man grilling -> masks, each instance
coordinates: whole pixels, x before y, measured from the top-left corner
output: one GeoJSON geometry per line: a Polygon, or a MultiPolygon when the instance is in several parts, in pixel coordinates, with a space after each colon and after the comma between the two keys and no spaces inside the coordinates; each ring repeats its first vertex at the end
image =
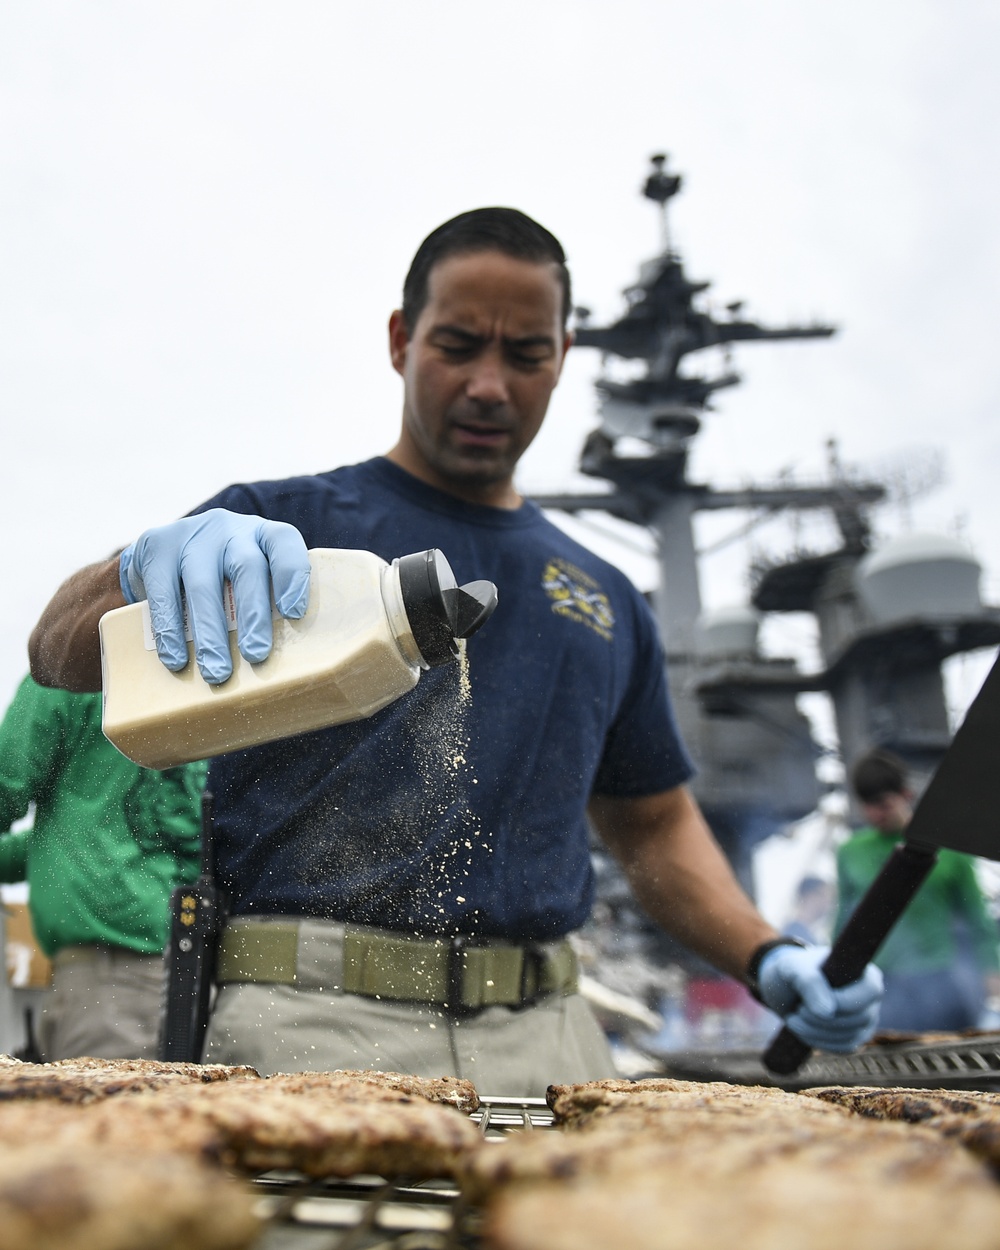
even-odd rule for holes
{"type": "Polygon", "coordinates": [[[463,213],[432,232],[417,251],[389,326],[389,356],[404,385],[399,440],[384,457],[317,475],[228,487],[182,520],[147,531],[116,559],[81,570],[57,592],[31,637],[32,672],[40,682],[83,691],[101,685],[97,621],[106,610],[147,597],[160,659],[173,670],[189,663],[179,610],[183,589],[193,626],[195,661],[208,682],[223,683],[232,669],[220,594],[226,577],[236,590],[239,650],[252,663],[265,659],[271,645],[271,602],[285,617],[300,618],[309,602],[308,547],[367,548],[387,559],[432,546],[443,549],[460,581],[484,578],[497,583],[501,601],[491,621],[467,644],[471,697],[463,701],[454,666],[427,673],[413,693],[368,720],[234,753],[212,761],[209,784],[216,797],[215,860],[229,909],[206,1059],[280,1070],[371,1067],[470,1077],[483,1089],[532,1097],[552,1081],[583,1081],[615,1074],[603,1036],[575,987],[575,961],[566,937],[586,920],[594,894],[586,828],[588,816],[616,856],[646,912],[697,953],[748,985],[812,1046],[848,1051],[872,1033],[881,988],[877,969],[845,989],[832,990],[818,970],[825,952],[777,935],[740,888],[686,787],[692,769],[672,719],[657,628],[643,600],[624,576],[551,525],[514,486],[516,464],[539,430],[569,347],[570,280],[562,247],[548,231],[516,209],[492,208],[463,213]]]}

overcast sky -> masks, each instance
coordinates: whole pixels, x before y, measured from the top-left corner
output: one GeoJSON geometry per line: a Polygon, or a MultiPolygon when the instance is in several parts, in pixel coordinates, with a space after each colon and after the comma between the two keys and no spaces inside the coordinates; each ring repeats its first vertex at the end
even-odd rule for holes
{"type": "MultiPolygon", "coordinates": [[[[384,451],[395,439],[401,392],[386,358],[385,325],[415,245],[438,222],[466,208],[500,202],[526,209],[560,235],[570,257],[577,300],[603,319],[621,310],[621,291],[659,242],[655,210],[638,195],[651,152],[667,150],[686,187],[671,209],[673,236],[693,278],[711,279],[717,305],[742,297],[748,315],[774,323],[818,314],[841,328],[831,342],[738,346],[733,358],[746,384],[721,394],[694,452],[694,475],[726,486],[792,469],[805,479],[824,473],[826,439],[837,437],[843,460],[875,470],[941,453],[948,483],[912,506],[909,524],[964,536],[984,564],[987,597],[1000,602],[1000,522],[997,322],[1000,192],[995,135],[1000,102],[1000,6],[975,0],[844,0],[833,6],[790,0],[515,0],[487,5],[464,0],[262,3],[56,3],[0,4],[0,365],[3,432],[0,491],[6,589],[0,623],[0,697],[6,702],[26,668],[25,639],[43,606],[64,576],[189,508],[228,482],[321,470],[384,451]]],[[[575,488],[579,445],[595,421],[596,354],[581,350],[571,359],[545,428],[522,465],[521,486],[541,492],[575,488]]],[[[709,606],[744,598],[745,543],[704,562],[704,595],[709,606]]],[[[625,547],[593,540],[647,586],[654,566],[625,547]]],[[[757,532],[757,549],[782,550],[791,532],[777,524],[757,532]]],[[[740,517],[712,518],[702,529],[705,543],[738,527],[740,517]]],[[[885,508],[876,518],[885,535],[909,523],[902,508],[885,508]]]]}

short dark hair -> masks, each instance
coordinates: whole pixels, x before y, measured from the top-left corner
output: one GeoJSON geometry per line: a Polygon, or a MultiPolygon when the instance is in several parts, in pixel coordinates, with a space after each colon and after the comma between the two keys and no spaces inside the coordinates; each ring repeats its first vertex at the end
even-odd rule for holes
{"type": "Polygon", "coordinates": [[[571,283],[564,250],[557,238],[537,222],[519,210],[502,207],[488,207],[464,212],[440,225],[425,238],[418,248],[404,282],[402,310],[406,331],[411,334],[428,299],[429,275],[434,266],[448,256],[493,251],[518,259],[540,263],[551,262],[556,265],[563,298],[562,323],[566,327],[571,307],[571,283]]]}
{"type": "Polygon", "coordinates": [[[902,759],[890,751],[883,749],[874,749],[856,760],[851,773],[851,784],[859,800],[865,803],[875,802],[885,794],[901,794],[907,791],[907,769],[902,759]]]}

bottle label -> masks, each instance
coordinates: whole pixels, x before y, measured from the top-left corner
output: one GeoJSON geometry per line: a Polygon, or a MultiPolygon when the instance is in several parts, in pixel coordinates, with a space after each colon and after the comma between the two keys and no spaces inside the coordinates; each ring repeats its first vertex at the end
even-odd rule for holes
{"type": "MultiPolygon", "coordinates": [[[[223,585],[223,602],[228,632],[236,631],[236,620],[235,601],[231,583],[227,578],[223,585]]],[[[156,646],[152,628],[148,600],[141,600],[141,611],[144,644],[146,651],[154,651],[156,646]]],[[[191,642],[193,638],[188,614],[186,600],[182,599],[184,634],[186,641],[191,642]]]]}

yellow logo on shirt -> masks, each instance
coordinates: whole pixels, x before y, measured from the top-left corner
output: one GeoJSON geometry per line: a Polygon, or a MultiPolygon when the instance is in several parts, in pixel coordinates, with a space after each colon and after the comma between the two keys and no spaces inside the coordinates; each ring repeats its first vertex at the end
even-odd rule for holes
{"type": "Polygon", "coordinates": [[[615,618],[608,598],[594,579],[567,561],[557,558],[549,561],[543,573],[542,584],[547,595],[552,601],[552,610],[559,615],[585,624],[607,641],[611,641],[615,618]]]}

